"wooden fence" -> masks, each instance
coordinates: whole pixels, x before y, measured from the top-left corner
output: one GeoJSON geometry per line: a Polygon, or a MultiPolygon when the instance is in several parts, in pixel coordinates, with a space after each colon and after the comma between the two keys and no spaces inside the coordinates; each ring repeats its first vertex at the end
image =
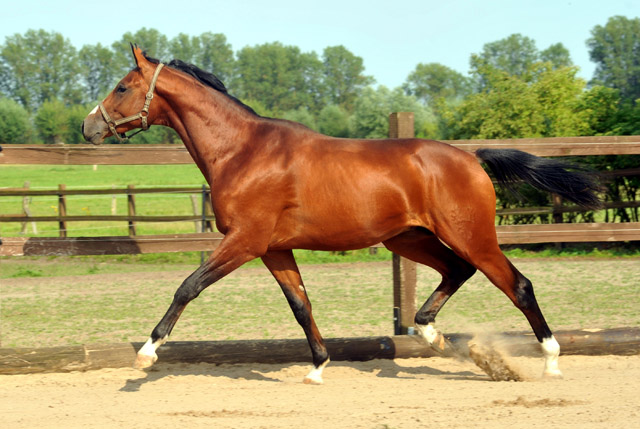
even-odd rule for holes
{"type": "MultiPolygon", "coordinates": [[[[135,235],[135,222],[150,221],[172,221],[179,218],[139,216],[135,215],[134,194],[156,191],[130,188],[115,191],[111,189],[96,191],[62,189],[47,191],[1,190],[0,196],[13,196],[58,195],[61,206],[57,216],[47,217],[30,216],[26,213],[1,217],[0,221],[24,222],[53,221],[59,222],[61,230],[66,230],[66,222],[84,220],[117,220],[129,223],[129,236],[103,237],[0,237],[0,255],[83,255],[153,253],[172,251],[211,251],[223,237],[218,233],[210,232],[187,234],[140,236],[135,235]],[[128,193],[129,205],[134,207],[126,216],[70,216],[63,212],[65,195],[91,194],[97,192],[105,194],[128,193]]],[[[185,147],[181,145],[105,145],[101,146],[83,145],[9,145],[2,145],[0,164],[122,165],[189,164],[193,162],[185,147]]],[[[452,141],[448,143],[470,152],[482,147],[520,149],[539,156],[632,155],[640,155],[640,136],[605,136],[591,137],[452,141]]],[[[501,244],[564,242],[640,241],[640,222],[612,224],[608,223],[548,224],[497,226],[497,234],[501,244]]],[[[396,333],[405,333],[413,323],[412,319],[415,312],[415,264],[394,256],[394,306],[396,310],[396,333]]],[[[390,137],[413,137],[413,116],[409,113],[395,113],[390,116],[390,137]]],[[[567,207],[556,204],[552,207],[541,207],[507,210],[498,213],[505,215],[555,213],[578,211],[578,207],[567,207]]],[[[180,216],[179,220],[211,221],[211,217],[193,216],[180,216]]],[[[638,175],[639,167],[617,173],[625,175],[638,175]]],[[[639,201],[623,203],[624,207],[639,207],[639,201]]],[[[606,205],[610,208],[618,208],[620,203],[606,205]]],[[[185,189],[189,193],[195,189],[185,189]]]]}
{"type": "Polygon", "coordinates": [[[0,222],[23,222],[23,233],[25,232],[27,223],[44,222],[58,222],[59,237],[67,237],[67,222],[79,222],[83,221],[100,222],[126,222],[128,226],[129,236],[137,235],[136,226],[137,222],[167,222],[194,221],[196,232],[203,232],[212,231],[213,212],[210,199],[210,190],[207,186],[197,187],[183,187],[137,188],[133,185],[129,185],[125,188],[95,189],[67,189],[66,185],[62,184],[55,190],[32,190],[27,187],[0,189],[0,197],[23,197],[22,213],[16,214],[0,214],[0,222]],[[189,194],[191,198],[193,215],[138,215],[136,211],[136,197],[140,194],[189,194]],[[67,196],[79,196],[101,196],[110,195],[114,197],[112,205],[112,215],[67,215],[67,196]],[[30,199],[35,196],[57,196],[57,214],[52,216],[35,216],[31,214],[30,205],[30,199]],[[127,201],[127,215],[115,215],[115,195],[126,195],[127,201]]]}

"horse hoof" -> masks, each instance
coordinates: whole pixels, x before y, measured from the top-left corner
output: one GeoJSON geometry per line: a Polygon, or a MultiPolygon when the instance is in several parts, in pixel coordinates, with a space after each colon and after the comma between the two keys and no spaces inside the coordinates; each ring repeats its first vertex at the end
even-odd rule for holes
{"type": "Polygon", "coordinates": [[[543,374],[542,378],[546,380],[560,380],[564,378],[562,372],[559,370],[547,370],[549,371],[544,371],[543,374]]]}
{"type": "Polygon", "coordinates": [[[154,363],[158,360],[157,356],[153,356],[137,354],[136,360],[135,361],[133,365],[133,368],[141,370],[144,369],[148,368],[154,365],[154,363]]]}
{"type": "Polygon", "coordinates": [[[313,378],[309,376],[305,376],[304,380],[303,378],[303,382],[304,384],[315,385],[322,385],[323,383],[323,379],[321,378],[313,378]]]}

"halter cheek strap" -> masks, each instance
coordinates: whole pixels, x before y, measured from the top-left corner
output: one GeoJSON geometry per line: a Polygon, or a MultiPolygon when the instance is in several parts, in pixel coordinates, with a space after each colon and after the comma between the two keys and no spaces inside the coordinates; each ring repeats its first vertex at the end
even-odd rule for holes
{"type": "Polygon", "coordinates": [[[127,141],[129,138],[142,131],[146,131],[149,127],[147,120],[150,103],[154,96],[153,94],[159,74],[164,65],[161,62],[156,68],[154,73],[147,94],[146,92],[145,101],[142,109],[139,113],[119,119],[113,120],[102,103],[99,104],[100,111],[111,132],[121,143],[127,141]],[[141,130],[135,132],[127,136],[123,133],[121,134],[117,132],[116,127],[123,124],[134,121],[140,119],[142,125],[141,130]]]}

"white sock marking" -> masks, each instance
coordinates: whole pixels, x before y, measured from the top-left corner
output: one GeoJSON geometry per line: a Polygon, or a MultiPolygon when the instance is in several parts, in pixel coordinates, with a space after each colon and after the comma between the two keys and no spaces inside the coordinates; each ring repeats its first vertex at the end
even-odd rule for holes
{"type": "Polygon", "coordinates": [[[309,384],[323,384],[322,372],[326,366],[330,361],[330,359],[328,359],[318,367],[314,367],[307,375],[304,379],[304,383],[309,384]]]}
{"type": "Polygon", "coordinates": [[[560,347],[556,339],[552,335],[550,338],[546,338],[541,342],[541,346],[545,360],[545,363],[543,375],[548,376],[553,376],[557,377],[562,375],[558,365],[558,359],[560,351],[560,347]]]}
{"type": "Polygon", "coordinates": [[[153,357],[157,357],[156,350],[169,339],[166,337],[161,339],[154,343],[150,337],[147,341],[139,351],[138,354],[153,357]]]}
{"type": "Polygon", "coordinates": [[[418,324],[416,325],[420,334],[429,344],[433,344],[436,339],[438,335],[438,332],[433,325],[431,323],[427,325],[420,325],[418,324]]]}

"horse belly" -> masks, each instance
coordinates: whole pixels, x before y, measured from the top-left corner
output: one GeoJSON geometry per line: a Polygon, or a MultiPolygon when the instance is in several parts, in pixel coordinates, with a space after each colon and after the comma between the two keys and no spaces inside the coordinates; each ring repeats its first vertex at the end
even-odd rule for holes
{"type": "Polygon", "coordinates": [[[339,204],[335,201],[322,207],[313,205],[283,214],[274,232],[270,248],[297,248],[315,250],[352,250],[372,246],[398,234],[414,226],[422,225],[420,221],[413,219],[401,205],[385,204],[381,208],[379,204],[362,205],[355,202],[339,204]]]}

